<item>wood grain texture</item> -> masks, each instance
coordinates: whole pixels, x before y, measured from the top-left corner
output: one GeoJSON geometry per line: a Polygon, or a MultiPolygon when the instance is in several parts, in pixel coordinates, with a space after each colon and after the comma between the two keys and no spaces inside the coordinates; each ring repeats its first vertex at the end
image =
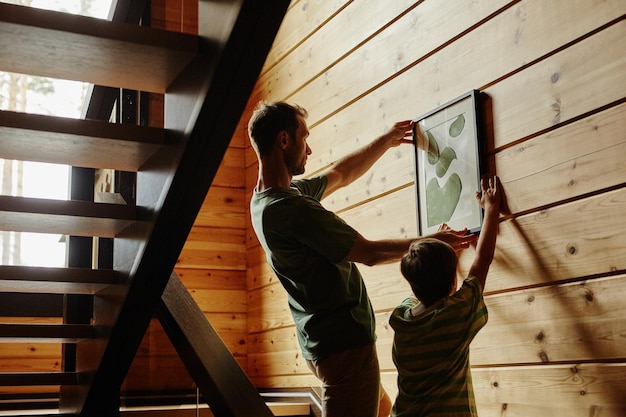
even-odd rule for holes
{"type": "Polygon", "coordinates": [[[300,60],[286,59],[281,60],[271,70],[261,75],[251,99],[255,100],[255,95],[261,95],[272,100],[283,100],[289,97],[297,103],[304,104],[294,96],[293,90],[314,78],[323,75],[330,62],[334,64],[350,53],[364,41],[364,34],[370,34],[380,32],[393,19],[413,5],[414,1],[410,0],[395,1],[387,4],[374,0],[366,0],[359,3],[351,2],[339,13],[334,15],[332,21],[322,26],[310,37],[298,45],[298,50],[308,51],[307,55],[300,55],[300,60]],[[333,44],[332,48],[324,47],[333,44]]]}
{"type": "Polygon", "coordinates": [[[477,402],[484,403],[517,403],[549,406],[570,407],[574,405],[583,408],[591,409],[595,406],[623,406],[625,389],[623,382],[624,364],[603,364],[599,363],[579,364],[520,367],[509,367],[494,369],[473,369],[472,374],[477,402]]]}
{"type": "Polygon", "coordinates": [[[213,187],[220,186],[234,188],[245,188],[245,178],[242,174],[242,168],[244,165],[245,150],[242,148],[230,145],[227,150],[213,182],[213,187]]]}
{"type": "MultiPolygon", "coordinates": [[[[323,3],[310,8],[306,2],[292,1],[289,9],[280,27],[261,73],[263,74],[267,72],[279,62],[292,50],[296,48],[327,22],[332,19],[335,14],[339,12],[351,2],[348,0],[333,0],[323,2],[323,3]]],[[[259,85],[265,84],[260,80],[259,85]]]]}
{"type": "MultiPolygon", "coordinates": [[[[501,74],[512,73],[517,69],[503,67],[519,61],[521,67],[529,58],[527,54],[532,50],[540,57],[549,53],[545,48],[547,40],[558,46],[552,34],[536,33],[536,37],[545,37],[545,41],[532,43],[529,48],[523,48],[518,44],[523,41],[519,38],[513,47],[500,51],[505,45],[485,45],[484,51],[468,44],[475,37],[485,37],[484,30],[500,33],[499,26],[516,27],[520,15],[534,13],[539,4],[529,3],[505,11],[485,24],[454,42],[417,65],[408,67],[407,73],[396,79],[391,79],[341,112],[348,115],[346,121],[340,124],[317,124],[313,116],[309,117],[313,153],[306,168],[310,174],[326,167],[334,160],[369,141],[377,134],[381,134],[395,120],[415,117],[464,92],[460,88],[446,96],[440,96],[443,88],[458,87],[458,83],[440,87],[432,94],[425,94],[421,88],[419,95],[407,95],[404,83],[412,79],[419,79],[427,86],[440,84],[434,81],[430,84],[427,79],[435,74],[446,79],[442,71],[462,67],[467,69],[479,64],[476,60],[465,62],[469,57],[461,51],[471,50],[493,64],[483,71],[476,70],[476,76],[484,76],[487,70],[492,71],[501,66],[501,74]],[[438,96],[440,101],[432,102],[430,108],[414,101],[425,101],[438,96]],[[384,95],[396,96],[398,91],[401,98],[396,101],[387,100],[384,95]],[[444,68],[439,68],[440,61],[449,62],[444,68]],[[507,56],[507,60],[501,61],[498,54],[507,56]],[[386,119],[378,119],[381,109],[386,119]],[[407,108],[412,109],[413,113],[407,113],[407,108]],[[338,142],[335,138],[346,138],[338,142]],[[358,116],[365,114],[369,117],[358,116]]],[[[607,64],[594,67],[594,71],[607,71],[606,76],[616,79],[615,83],[600,75],[594,82],[620,85],[623,71],[614,71],[610,68],[619,67],[622,55],[606,48],[594,47],[592,43],[618,45],[619,42],[593,37],[553,57],[546,58],[545,64],[534,66],[516,76],[511,81],[505,80],[485,90],[493,97],[494,107],[503,102],[502,111],[496,111],[497,141],[514,140],[520,136],[508,137],[501,133],[505,123],[516,129],[538,130],[552,127],[555,113],[553,106],[534,105],[532,112],[543,111],[544,117],[537,119],[509,116],[515,107],[527,102],[519,97],[519,85],[528,83],[527,77],[544,78],[549,82],[548,88],[540,91],[553,91],[551,72],[546,79],[545,68],[560,67],[559,61],[570,60],[572,64],[566,64],[573,70],[572,78],[563,75],[557,83],[562,92],[581,91],[576,74],[583,78],[588,71],[575,69],[583,49],[589,57],[583,61],[585,65],[595,65],[599,61],[607,64]],[[512,99],[516,104],[507,104],[512,99]],[[542,119],[550,122],[541,124],[542,119]]],[[[337,210],[384,193],[411,181],[413,161],[411,149],[399,149],[385,155],[367,175],[334,195],[326,204],[330,209],[337,210]]],[[[569,35],[573,38],[586,35],[583,29],[590,30],[605,22],[609,22],[619,4],[603,4],[597,15],[586,18],[585,27],[578,27],[569,35]]],[[[580,111],[570,114],[570,118],[611,101],[603,95],[593,94],[575,101],[580,111]]],[[[564,5],[556,4],[546,12],[552,19],[550,25],[568,15],[558,9],[564,5]]],[[[468,83],[466,74],[463,79],[467,89],[490,82],[488,77],[474,84],[468,83]]],[[[321,97],[319,91],[325,91],[337,95],[336,89],[318,87],[311,96],[321,97]]],[[[605,36],[620,36],[622,29],[617,28],[612,31],[613,35],[601,32],[605,36]]],[[[539,94],[525,87],[530,93],[529,102],[535,100],[539,94]]],[[[534,88],[542,89],[546,84],[528,82],[534,88]]],[[[532,30],[539,31],[549,29],[537,27],[533,25],[532,30]]],[[[252,153],[246,160],[251,161],[256,159],[252,153]]],[[[599,85],[590,89],[604,91],[599,85]]],[[[255,175],[255,169],[251,169],[250,176],[255,175]]],[[[566,117],[562,116],[558,120],[565,121],[566,117]]],[[[320,98],[326,106],[328,101],[320,98]]],[[[477,46],[485,41],[476,41],[477,46]]],[[[525,16],[522,24],[527,25],[525,16]]],[[[301,99],[300,104],[307,106],[301,99]]],[[[500,41],[502,37],[491,41],[500,41]]],[[[502,75],[492,74],[496,78],[502,75]]],[[[362,87],[359,82],[355,87],[362,87]]],[[[301,93],[306,94],[306,87],[301,93]]],[[[617,88],[610,91],[621,91],[617,88]]]]}
{"type": "MultiPolygon", "coordinates": [[[[623,188],[527,215],[501,223],[494,262],[491,266],[486,288],[487,293],[506,289],[579,278],[598,273],[610,273],[624,269],[623,252],[625,243],[622,235],[624,231],[621,222],[615,223],[615,219],[621,218],[623,210],[624,192],[623,188]]],[[[373,298],[394,296],[394,283],[402,281],[397,264],[360,268],[373,298]]],[[[393,230],[393,225],[402,222],[403,213],[399,203],[396,208],[385,206],[385,217],[378,223],[382,231],[393,230]]],[[[474,250],[470,248],[461,254],[459,274],[465,276],[473,259],[474,250]]],[[[350,213],[346,213],[343,218],[353,225],[350,213]]],[[[403,295],[397,294],[396,300],[403,295]]]]}
{"type": "Polygon", "coordinates": [[[589,406],[581,406],[577,404],[553,404],[535,405],[531,403],[520,404],[512,403],[491,404],[481,403],[479,407],[480,416],[491,417],[499,417],[504,415],[508,417],[544,416],[555,417],[561,416],[576,417],[586,417],[590,416],[599,417],[616,417],[624,415],[626,411],[625,407],[618,405],[617,406],[601,404],[589,406]]]}
{"type": "MultiPolygon", "coordinates": [[[[471,346],[471,365],[481,367],[520,364],[543,364],[598,360],[611,361],[620,360],[626,356],[623,329],[625,325],[623,307],[618,303],[624,294],[626,277],[622,276],[591,280],[554,286],[528,289],[486,296],[485,301],[489,311],[489,323],[479,332],[471,346]]],[[[395,369],[391,356],[393,331],[388,323],[390,312],[379,312],[377,316],[378,351],[382,369],[391,371],[395,369]]]]}
{"type": "Polygon", "coordinates": [[[507,202],[512,212],[519,212],[553,204],[600,190],[621,185],[626,177],[622,156],[626,154],[626,137],[622,134],[626,129],[626,104],[621,104],[507,148],[497,153],[495,158],[496,170],[509,197],[507,202]]]}
{"type": "Polygon", "coordinates": [[[28,292],[39,293],[43,292],[50,293],[73,294],[93,294],[106,287],[115,283],[114,275],[112,270],[97,270],[91,269],[69,268],[31,267],[24,266],[3,265],[0,268],[0,292],[17,292],[21,293],[28,292]]]}
{"type": "Polygon", "coordinates": [[[4,343],[0,344],[0,357],[2,357],[2,372],[20,372],[26,367],[32,372],[58,372],[62,369],[61,365],[62,359],[61,344],[41,343],[28,342],[26,343],[4,343]]]}
{"type": "Polygon", "coordinates": [[[541,363],[591,361],[607,361],[622,360],[626,355],[626,345],[623,330],[626,326],[626,316],[621,301],[626,291],[626,279],[623,275],[618,277],[536,289],[493,296],[487,299],[487,304],[490,311],[490,322],[479,334],[472,345],[472,364],[477,365],[511,364],[518,363],[541,363]]]}
{"type": "MultiPolygon", "coordinates": [[[[491,319],[472,344],[473,376],[481,416],[623,416],[625,407],[624,385],[619,376],[625,364],[623,307],[625,234],[624,109],[625,90],[623,41],[626,3],[619,1],[496,1],[457,3],[429,0],[404,6],[407,13],[396,11],[394,17],[361,10],[367,21],[352,25],[352,3],[290,10],[287,18],[303,20],[301,41],[277,38],[276,63],[268,62],[246,109],[248,119],[256,101],[285,99],[308,108],[311,153],[307,165],[307,175],[315,175],[383,132],[396,121],[416,117],[474,88],[488,94],[490,165],[502,179],[513,214],[501,221],[496,251],[485,291],[491,319]],[[346,38],[327,39],[339,27],[347,33],[346,38]],[[314,16],[333,16],[311,28],[314,16]]],[[[302,362],[284,292],[267,263],[250,224],[246,218],[248,309],[248,370],[255,385],[265,387],[320,385],[302,362]]],[[[388,151],[365,176],[322,202],[370,240],[417,235],[413,149],[409,146],[388,151]]],[[[392,330],[387,323],[391,310],[411,293],[396,263],[372,267],[360,267],[375,309],[383,385],[393,398],[397,392],[395,368],[391,360],[392,330]]],[[[246,143],[245,165],[246,201],[250,199],[258,168],[255,154],[246,143]]],[[[471,248],[461,253],[458,274],[465,276],[476,252],[471,248]]],[[[247,141],[245,112],[235,134],[247,141]]]]}
{"type": "Polygon", "coordinates": [[[164,93],[169,85],[198,51],[199,40],[196,36],[92,18],[1,3],[0,8],[0,46],[4,53],[2,63],[3,70],[13,72],[54,78],[88,82],[99,85],[133,89],[152,92],[164,93]]]}
{"type": "Polygon", "coordinates": [[[194,226],[204,226],[224,228],[234,228],[245,229],[245,217],[247,202],[244,200],[245,192],[243,188],[237,188],[213,186],[209,191],[195,220],[194,226]]]}
{"type": "Polygon", "coordinates": [[[71,165],[80,161],[81,166],[91,168],[106,168],[127,171],[137,171],[146,160],[161,146],[165,146],[165,132],[161,129],[109,123],[91,120],[82,120],[4,111],[0,111],[0,153],[2,158],[71,165]]]}
{"type": "MultiPolygon", "coordinates": [[[[553,127],[623,98],[623,93],[626,89],[626,60],[621,43],[626,34],[626,21],[618,20],[617,22],[544,59],[528,68],[511,76],[509,80],[498,83],[484,90],[488,94],[493,97],[493,111],[494,147],[498,148],[539,131],[553,127]],[[518,88],[523,85],[523,94],[518,88]]],[[[626,5],[621,12],[626,13],[626,5]]],[[[598,26],[604,22],[597,21],[598,26]]]]}
{"type": "Polygon", "coordinates": [[[114,237],[136,221],[136,207],[126,205],[80,201],[43,199],[24,197],[0,196],[0,211],[1,215],[0,226],[1,230],[41,233],[54,233],[81,236],[87,236],[114,237]]]}
{"type": "Polygon", "coordinates": [[[248,331],[251,333],[287,326],[293,325],[293,319],[290,312],[287,300],[287,293],[278,281],[272,285],[262,287],[248,292],[248,331]]]}
{"type": "Polygon", "coordinates": [[[199,269],[193,268],[186,268],[176,267],[175,271],[188,289],[219,289],[246,290],[246,284],[245,271],[221,270],[212,269],[210,264],[199,269]]]}

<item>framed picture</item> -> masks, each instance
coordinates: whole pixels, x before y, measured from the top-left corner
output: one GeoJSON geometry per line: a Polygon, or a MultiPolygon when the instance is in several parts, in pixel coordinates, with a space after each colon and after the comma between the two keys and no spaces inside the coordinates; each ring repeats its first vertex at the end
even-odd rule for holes
{"type": "Polygon", "coordinates": [[[427,235],[437,231],[441,224],[445,223],[453,229],[462,229],[466,227],[472,233],[478,233],[482,226],[483,212],[475,198],[475,193],[480,190],[480,180],[484,163],[481,162],[482,148],[479,121],[479,91],[473,90],[415,119],[414,130],[417,207],[418,234],[427,235]]]}

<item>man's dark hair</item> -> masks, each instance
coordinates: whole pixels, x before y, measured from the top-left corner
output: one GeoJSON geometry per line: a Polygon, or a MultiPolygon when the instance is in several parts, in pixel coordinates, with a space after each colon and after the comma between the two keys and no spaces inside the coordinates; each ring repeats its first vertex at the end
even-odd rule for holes
{"type": "Polygon", "coordinates": [[[402,257],[400,268],[403,275],[409,283],[416,297],[427,307],[448,296],[451,292],[452,288],[456,281],[456,271],[458,259],[454,250],[449,244],[433,238],[427,238],[412,243],[408,252],[402,257]]]}
{"type": "Polygon", "coordinates": [[[265,102],[263,101],[258,103],[248,124],[248,133],[251,139],[251,143],[255,148],[260,156],[268,155],[274,145],[278,133],[283,130],[294,138],[299,124],[297,116],[307,117],[306,110],[296,105],[292,105],[282,102],[265,102]]]}

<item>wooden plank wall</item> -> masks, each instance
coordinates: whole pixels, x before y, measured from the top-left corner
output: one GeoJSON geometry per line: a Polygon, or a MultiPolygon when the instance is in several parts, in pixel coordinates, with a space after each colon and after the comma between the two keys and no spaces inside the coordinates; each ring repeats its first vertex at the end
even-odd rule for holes
{"type": "MultiPolygon", "coordinates": [[[[309,109],[310,145],[313,151],[307,166],[307,175],[321,171],[345,154],[387,130],[395,121],[416,117],[474,88],[490,97],[491,131],[488,156],[503,183],[513,215],[502,220],[495,258],[485,289],[490,321],[473,343],[471,356],[476,394],[481,416],[626,416],[626,255],[626,44],[626,3],[622,0],[402,0],[318,1],[294,0],[237,131],[236,144],[246,140],[246,202],[258,176],[256,158],[247,141],[246,124],[257,100],[287,100],[309,109]]],[[[301,357],[283,289],[268,267],[246,216],[248,344],[248,373],[258,387],[291,387],[318,386],[301,357]]],[[[407,237],[416,235],[413,150],[408,146],[389,151],[365,177],[323,202],[368,238],[407,237]]],[[[378,267],[361,267],[377,315],[379,351],[384,384],[393,397],[397,391],[390,351],[393,334],[387,323],[392,308],[411,292],[399,273],[397,264],[378,267]]],[[[474,253],[468,249],[461,258],[460,274],[465,274],[474,253]]]]}

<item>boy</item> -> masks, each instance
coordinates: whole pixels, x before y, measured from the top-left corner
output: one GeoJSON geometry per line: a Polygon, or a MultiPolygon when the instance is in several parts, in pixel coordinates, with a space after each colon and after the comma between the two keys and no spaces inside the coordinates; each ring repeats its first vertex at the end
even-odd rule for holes
{"type": "Polygon", "coordinates": [[[390,323],[395,332],[392,354],[398,373],[398,384],[399,392],[391,413],[392,417],[442,416],[451,417],[477,416],[469,364],[469,346],[474,337],[487,321],[487,311],[482,294],[488,270],[494,255],[500,210],[504,203],[497,176],[481,182],[482,194],[476,193],[477,200],[485,210],[483,226],[476,247],[476,255],[467,276],[458,292],[456,272],[458,259],[454,249],[446,243],[432,238],[415,241],[401,260],[401,272],[410,284],[416,298],[408,298],[392,312],[390,323]]]}

